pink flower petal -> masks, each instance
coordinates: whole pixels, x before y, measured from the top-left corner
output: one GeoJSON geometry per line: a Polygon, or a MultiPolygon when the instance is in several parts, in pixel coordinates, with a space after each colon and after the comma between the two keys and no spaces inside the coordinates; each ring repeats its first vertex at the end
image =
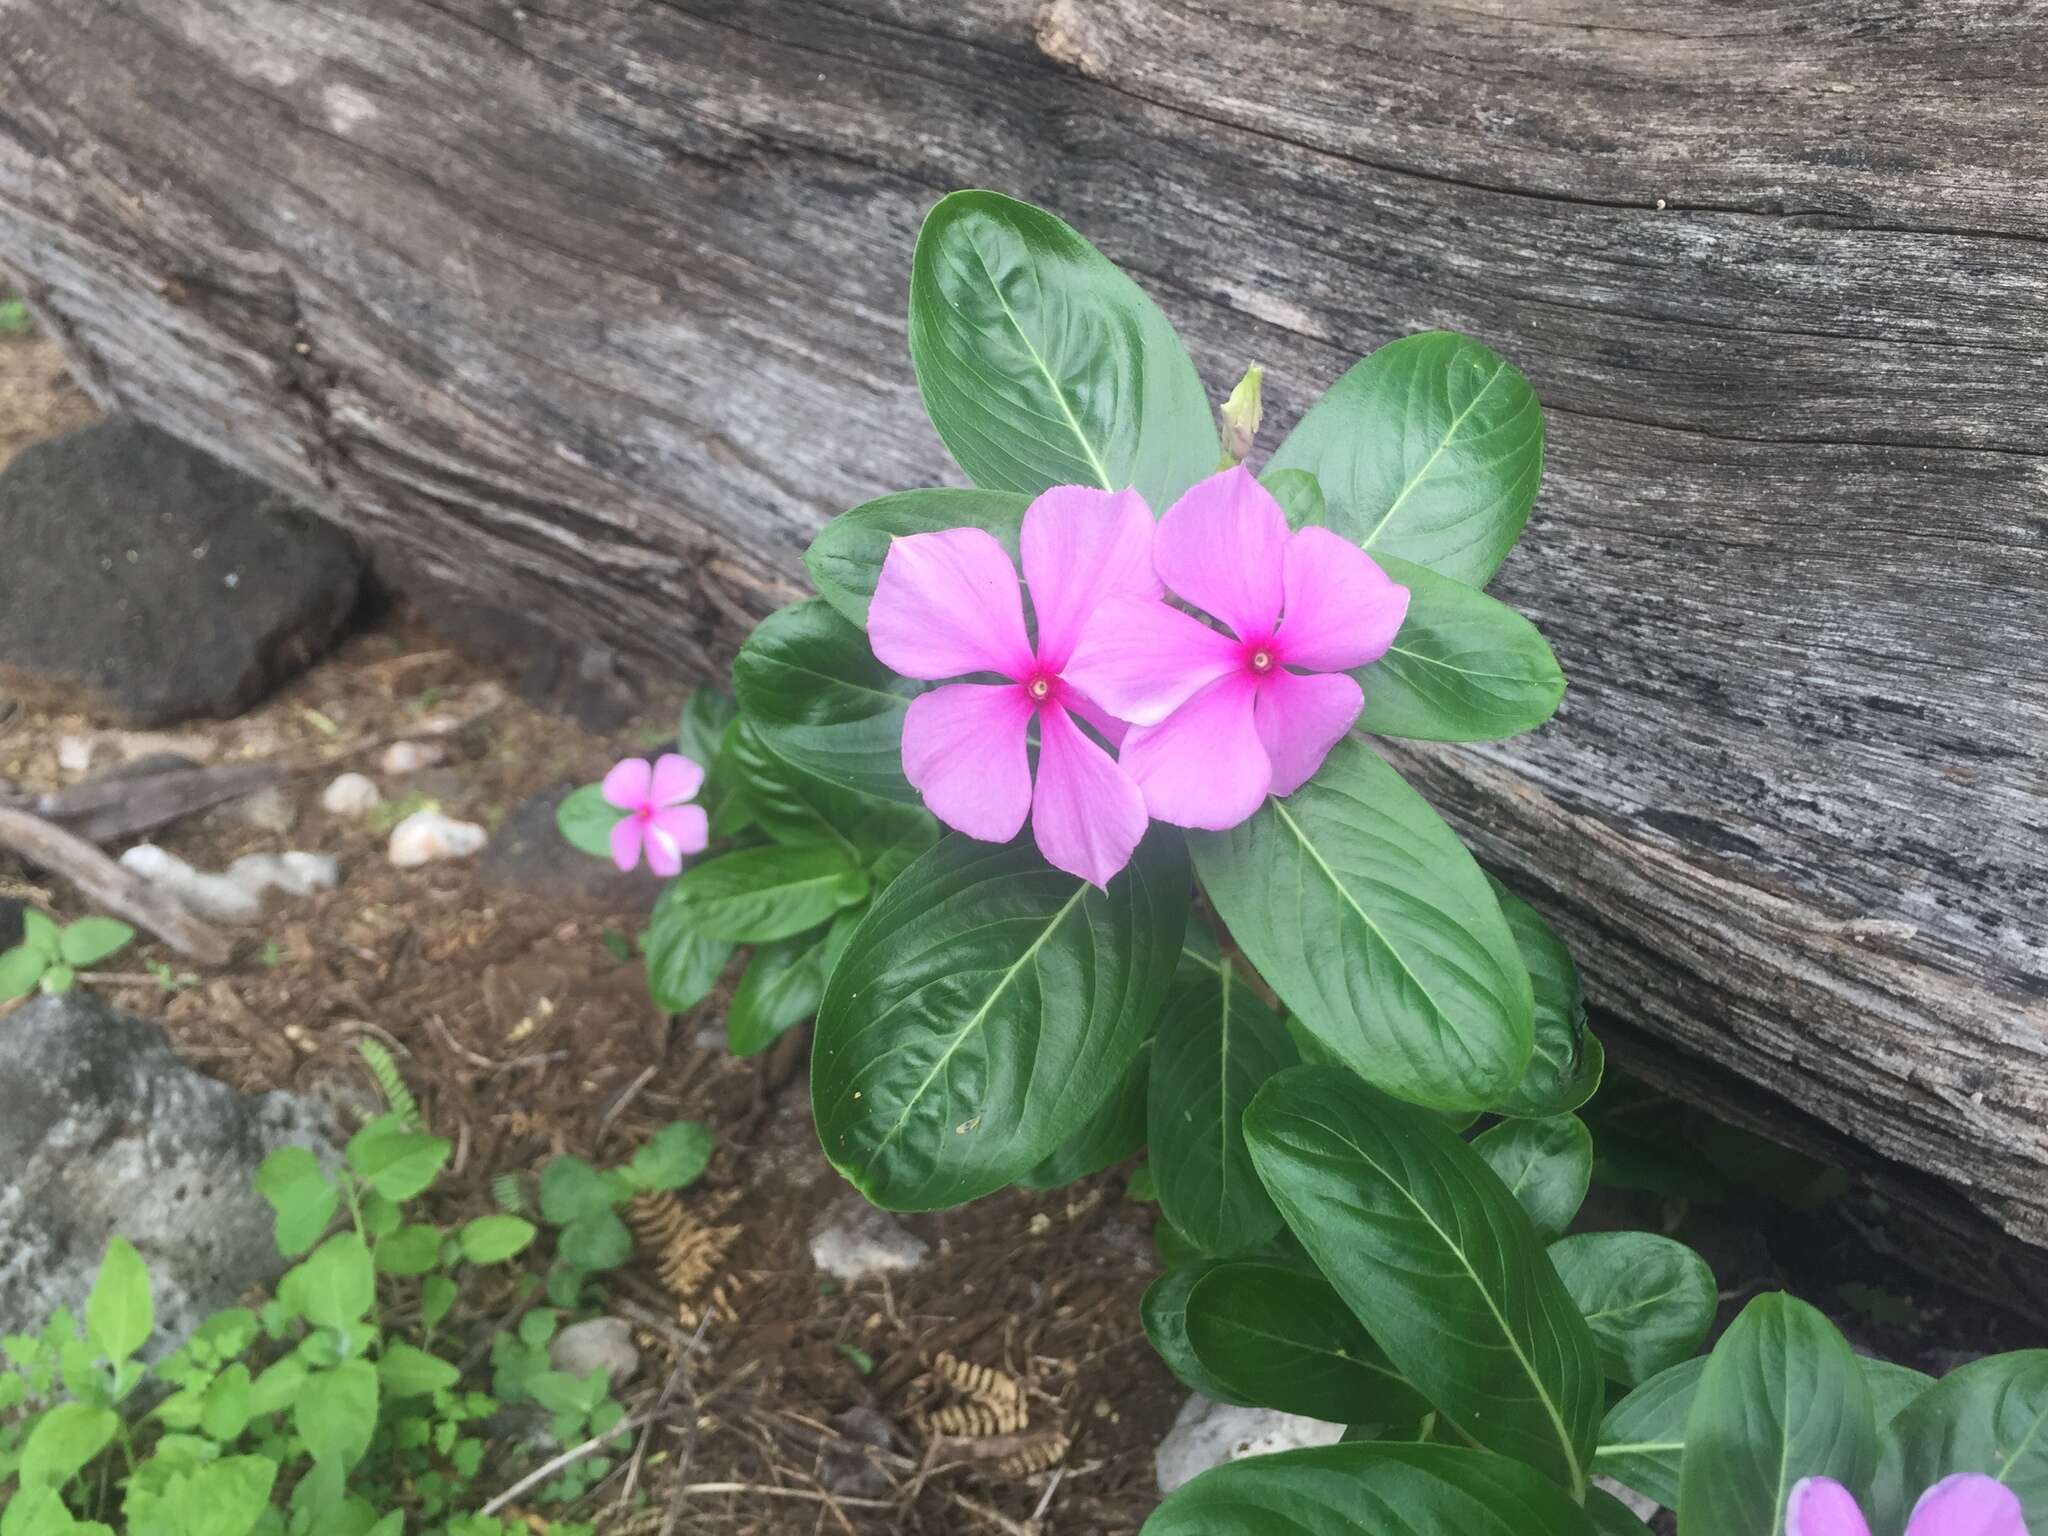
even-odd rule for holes
{"type": "Polygon", "coordinates": [[[1051,865],[1103,887],[1127,863],[1149,822],[1139,789],[1113,759],[1078,729],[1064,709],[1052,706],[1039,713],[1040,752],[1032,815],[1037,846],[1051,865]]]}
{"type": "Polygon", "coordinates": [[[671,807],[680,805],[692,799],[703,785],[705,769],[691,758],[675,753],[661,755],[653,766],[648,801],[658,807],[671,807]]]}
{"type": "Polygon", "coordinates": [[[2009,1487],[1983,1474],[1957,1474],[1942,1480],[1924,1493],[1914,1510],[1904,1536],[2028,1536],[2020,1500],[2009,1487]]]}
{"type": "Polygon", "coordinates": [[[615,763],[602,782],[601,794],[605,802],[618,809],[631,810],[647,804],[653,771],[646,759],[628,758],[615,763]]]}
{"type": "Polygon", "coordinates": [[[936,818],[973,838],[1003,843],[1016,836],[1029,816],[1032,792],[1025,734],[1034,708],[1023,688],[1012,685],[955,684],[921,695],[910,703],[903,730],[903,763],[906,776],[936,818]]]}
{"type": "Polygon", "coordinates": [[[1087,617],[1109,597],[1158,598],[1162,589],[1152,565],[1154,519],[1142,496],[1134,490],[1112,492],[1081,486],[1056,486],[1033,500],[1022,522],[1020,541],[1023,570],[1036,620],[1037,655],[1043,669],[1058,675],[1071,655],[1087,617]]]}
{"type": "Polygon", "coordinates": [[[679,873],[685,858],[702,852],[708,843],[708,815],[703,807],[692,804],[666,807],[657,811],[647,825],[645,836],[646,855],[651,869],[658,875],[668,877],[679,873]]]}
{"type": "Polygon", "coordinates": [[[1070,685],[1061,701],[1068,711],[1103,736],[1112,747],[1119,747],[1130,729],[1128,723],[1114,717],[1070,685]]]}
{"type": "Polygon", "coordinates": [[[1787,1503],[1785,1522],[1785,1536],[1870,1536],[1869,1528],[1853,1496],[1846,1487],[1832,1479],[1817,1476],[1796,1482],[1787,1503]]]}
{"type": "Polygon", "coordinates": [[[1174,593],[1229,625],[1242,640],[1263,639],[1272,633],[1282,609],[1284,553],[1289,533],[1283,509],[1241,465],[1209,477],[1189,489],[1160,520],[1155,538],[1153,559],[1159,575],[1174,593]]]}
{"type": "Polygon", "coordinates": [[[1308,527],[1291,534],[1285,549],[1284,570],[1285,601],[1279,647],[1286,664],[1318,671],[1343,671],[1375,661],[1385,653],[1401,627],[1409,602],[1409,590],[1395,583],[1363,549],[1325,528],[1308,527]]]}
{"type": "Polygon", "coordinates": [[[1188,614],[1157,600],[1111,599],[1090,616],[1063,674],[1065,681],[1114,716],[1142,725],[1159,723],[1206,685],[1241,668],[1241,643],[1206,626],[1188,614]]]}
{"type": "Polygon", "coordinates": [[[1118,760],[1140,789],[1152,817],[1184,827],[1224,830],[1244,821],[1263,804],[1272,777],[1272,765],[1254,722],[1254,701],[1260,684],[1240,671],[1211,684],[1159,724],[1135,728],[1127,736],[1118,760]]]}
{"type": "Polygon", "coordinates": [[[611,830],[610,841],[612,856],[617,867],[622,871],[630,872],[637,867],[641,856],[645,824],[636,815],[627,815],[618,821],[611,830]]]}
{"type": "Polygon", "coordinates": [[[1276,670],[1260,686],[1255,713],[1258,732],[1272,763],[1271,794],[1289,795],[1314,776],[1332,747],[1350,730],[1362,711],[1363,697],[1359,683],[1341,672],[1302,675],[1276,670]]]}
{"type": "Polygon", "coordinates": [[[983,529],[959,528],[896,538],[889,548],[870,608],[869,637],[875,656],[903,677],[938,680],[989,670],[1022,679],[1031,665],[1016,569],[998,541],[983,529]]]}

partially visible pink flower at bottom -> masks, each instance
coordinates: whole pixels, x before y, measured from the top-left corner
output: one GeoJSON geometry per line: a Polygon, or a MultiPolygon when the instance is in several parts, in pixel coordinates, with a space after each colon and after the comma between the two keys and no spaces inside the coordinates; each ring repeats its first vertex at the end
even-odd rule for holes
{"type": "MultiPolygon", "coordinates": [[[[1921,1496],[1906,1527],[1905,1536],[2028,1536],[2022,1508],[2012,1489],[1982,1474],[1957,1474],[1941,1480],[1921,1496]]],[[[1794,1485],[1785,1510],[1785,1536],[1870,1536],[1869,1526],[1851,1491],[1832,1478],[1805,1478],[1794,1485]]]]}
{"type": "Polygon", "coordinates": [[[678,874],[686,857],[702,851],[708,844],[708,815],[702,806],[688,803],[702,787],[706,770],[689,757],[670,753],[652,763],[635,757],[619,761],[607,774],[600,790],[606,803],[627,813],[612,827],[611,848],[614,861],[623,872],[635,869],[644,853],[651,871],[666,878],[678,874]]]}

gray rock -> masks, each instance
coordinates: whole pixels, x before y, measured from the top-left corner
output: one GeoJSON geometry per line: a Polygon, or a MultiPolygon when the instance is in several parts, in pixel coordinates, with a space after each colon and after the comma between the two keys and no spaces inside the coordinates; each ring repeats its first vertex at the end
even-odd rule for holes
{"type": "Polygon", "coordinates": [[[639,1368],[640,1356],[630,1323],[616,1317],[597,1317],[564,1327],[548,1344],[550,1362],[555,1369],[580,1378],[594,1369],[604,1369],[613,1388],[632,1378],[639,1368]]]}
{"type": "Polygon", "coordinates": [[[1197,1394],[1184,1404],[1171,1430],[1155,1452],[1155,1468],[1160,1494],[1168,1494],[1209,1469],[1246,1457],[1332,1444],[1341,1439],[1345,1426],[1260,1407],[1227,1406],[1197,1394]]]}
{"type": "Polygon", "coordinates": [[[269,785],[219,805],[207,814],[207,821],[212,825],[243,829],[280,836],[290,833],[297,823],[299,808],[293,796],[280,785],[269,785]]]}
{"type": "Polygon", "coordinates": [[[251,1187],[256,1168],[271,1151],[288,1144],[307,1146],[331,1158],[331,1124],[315,1107],[288,1094],[246,1095],[185,1067],[158,1028],[76,992],[34,1000],[0,1021],[0,1333],[36,1330],[59,1305],[81,1310],[111,1235],[130,1240],[148,1262],[158,1327],[147,1354],[162,1355],[210,1315],[281,1273],[270,1209],[251,1187]]]}
{"type": "Polygon", "coordinates": [[[113,419],[25,449],[0,474],[0,527],[7,529],[9,556],[0,563],[0,683],[24,695],[73,703],[144,726],[238,714],[326,651],[354,609],[362,561],[347,535],[291,507],[258,482],[140,421],[113,419]]]}
{"type": "Polygon", "coordinates": [[[819,1269],[842,1282],[853,1283],[881,1274],[908,1272],[922,1265],[929,1252],[929,1244],[906,1229],[895,1217],[855,1195],[844,1197],[828,1209],[814,1226],[809,1243],[813,1261],[819,1269]]]}
{"type": "Polygon", "coordinates": [[[556,807],[576,785],[565,781],[528,799],[507,816],[480,859],[478,873],[486,887],[528,892],[597,914],[635,914],[650,911],[665,884],[643,864],[631,873],[621,872],[607,860],[582,853],[564,841],[556,824],[556,807]]]}
{"type": "Polygon", "coordinates": [[[842,1438],[823,1449],[821,1480],[832,1493],[846,1497],[879,1497],[889,1492],[894,1482],[877,1457],[866,1453],[866,1448],[888,1453],[896,1440],[891,1420],[871,1407],[857,1404],[834,1415],[830,1422],[842,1438]]]}

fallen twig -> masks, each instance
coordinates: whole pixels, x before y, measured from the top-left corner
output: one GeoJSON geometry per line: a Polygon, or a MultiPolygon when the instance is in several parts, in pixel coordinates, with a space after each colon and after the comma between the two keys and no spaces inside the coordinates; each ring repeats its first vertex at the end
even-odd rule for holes
{"type": "Polygon", "coordinates": [[[0,844],[38,865],[65,877],[109,912],[155,934],[179,952],[210,965],[226,965],[233,948],[227,935],[195,918],[173,899],[114,862],[89,842],[36,815],[18,809],[0,808],[0,844]]]}
{"type": "Polygon", "coordinates": [[[596,1436],[546,1462],[491,1500],[479,1512],[479,1518],[487,1518],[533,1487],[545,1481],[567,1467],[595,1453],[616,1438],[638,1428],[647,1421],[648,1415],[640,1415],[623,1419],[604,1435],[596,1436]]]}

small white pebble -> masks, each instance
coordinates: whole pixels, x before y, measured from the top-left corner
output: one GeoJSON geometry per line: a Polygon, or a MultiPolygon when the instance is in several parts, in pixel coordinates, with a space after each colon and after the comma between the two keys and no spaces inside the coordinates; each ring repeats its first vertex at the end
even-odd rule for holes
{"type": "Polygon", "coordinates": [[[340,775],[327,787],[322,796],[322,807],[330,814],[345,816],[364,816],[381,802],[381,794],[375,782],[364,774],[351,772],[340,775]]]}
{"type": "Polygon", "coordinates": [[[60,770],[66,773],[84,773],[91,768],[96,744],[87,736],[67,735],[60,738],[57,747],[57,759],[60,770]]]}
{"type": "Polygon", "coordinates": [[[224,578],[224,585],[231,589],[238,587],[239,583],[239,573],[235,572],[229,572],[224,578]]]}
{"type": "Polygon", "coordinates": [[[386,774],[398,776],[407,775],[435,765],[443,761],[446,754],[444,749],[438,745],[413,741],[400,741],[389,746],[380,757],[380,767],[386,774]]]}
{"type": "Polygon", "coordinates": [[[468,857],[480,851],[489,839],[485,829],[479,825],[453,820],[437,810],[428,809],[416,812],[400,822],[391,834],[388,850],[389,863],[400,868],[415,868],[431,862],[468,857]]]}
{"type": "Polygon", "coordinates": [[[1655,209],[1661,212],[1667,208],[1667,201],[1661,197],[1655,200],[1655,209]]]}

